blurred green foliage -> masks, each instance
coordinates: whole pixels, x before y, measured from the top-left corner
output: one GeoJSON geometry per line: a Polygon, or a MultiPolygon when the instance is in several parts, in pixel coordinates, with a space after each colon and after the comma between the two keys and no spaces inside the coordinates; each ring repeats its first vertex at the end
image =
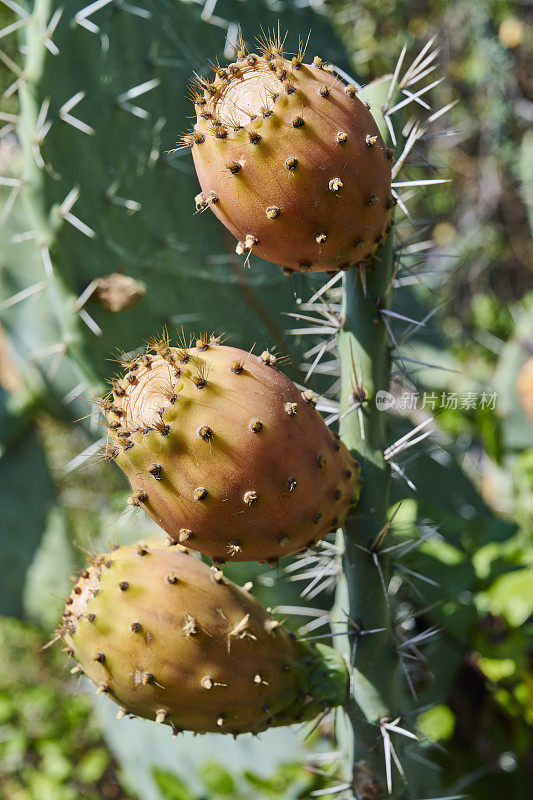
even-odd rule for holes
{"type": "Polygon", "coordinates": [[[29,625],[10,618],[0,616],[0,796],[10,800],[133,800],[134,796],[125,789],[118,766],[113,760],[92,717],[92,704],[86,695],[73,691],[76,682],[66,679],[65,657],[57,647],[43,652],[43,634],[29,625]]]}

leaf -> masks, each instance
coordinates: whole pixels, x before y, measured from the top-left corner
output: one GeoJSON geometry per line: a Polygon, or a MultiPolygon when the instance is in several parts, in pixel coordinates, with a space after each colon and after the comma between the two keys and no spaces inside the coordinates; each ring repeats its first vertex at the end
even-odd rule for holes
{"type": "Polygon", "coordinates": [[[53,629],[57,622],[64,607],[63,597],[69,592],[70,586],[69,578],[77,565],[70,535],[70,531],[64,510],[59,505],[52,505],[46,520],[46,529],[26,576],[23,598],[25,613],[47,630],[53,629]]]}
{"type": "Polygon", "coordinates": [[[207,788],[214,794],[225,796],[235,794],[235,783],[230,773],[216,761],[208,760],[203,763],[198,771],[199,776],[207,788]]]}
{"type": "MultiPolygon", "coordinates": [[[[517,528],[514,524],[496,516],[485,502],[474,485],[460,467],[452,452],[439,445],[432,445],[426,451],[421,448],[414,451],[414,455],[405,465],[405,472],[416,487],[415,492],[408,488],[401,478],[393,482],[392,495],[395,502],[409,496],[417,501],[419,517],[429,519],[438,526],[447,542],[472,554],[479,547],[491,541],[503,541],[511,537],[517,528]]],[[[396,423],[393,442],[409,429],[396,423]]],[[[404,462],[400,456],[400,466],[404,462]]]]}
{"type": "Polygon", "coordinates": [[[151,771],[155,782],[161,793],[162,800],[194,800],[194,796],[188,789],[185,783],[175,774],[168,770],[157,767],[153,767],[151,771]]]}
{"type": "Polygon", "coordinates": [[[49,512],[54,500],[54,487],[45,454],[35,429],[31,427],[13,443],[0,459],[0,485],[2,489],[2,524],[0,528],[0,545],[2,553],[0,564],[0,613],[19,617],[23,612],[23,594],[27,571],[32,563],[46,527],[49,512]]]}

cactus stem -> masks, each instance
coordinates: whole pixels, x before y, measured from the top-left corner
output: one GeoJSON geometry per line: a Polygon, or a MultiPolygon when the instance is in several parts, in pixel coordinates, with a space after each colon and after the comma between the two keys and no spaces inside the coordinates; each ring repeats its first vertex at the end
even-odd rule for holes
{"type": "MultiPolygon", "coordinates": [[[[338,582],[335,610],[340,615],[347,616],[348,633],[333,640],[353,666],[351,696],[345,708],[353,733],[339,725],[339,736],[349,758],[346,775],[359,798],[360,783],[372,782],[380,796],[384,789],[381,779],[383,772],[382,741],[389,756],[385,771],[390,794],[390,738],[385,741],[383,720],[395,719],[401,699],[398,679],[399,673],[387,588],[390,566],[388,554],[381,551],[382,543],[393,519],[387,516],[390,503],[390,467],[383,454],[387,444],[385,425],[386,415],[375,405],[376,392],[389,389],[391,359],[386,320],[379,312],[380,304],[386,303],[394,275],[395,263],[392,240],[388,237],[378,262],[375,258],[372,270],[366,262],[343,273],[342,327],[338,334],[342,386],[339,431],[344,442],[361,465],[363,486],[357,508],[348,519],[344,529],[344,571],[338,582]],[[361,546],[362,534],[367,542],[366,547],[361,546]],[[346,413],[356,409],[357,414],[346,413]]],[[[377,109],[374,115],[384,141],[390,140],[391,135],[381,110],[392,81],[383,80],[365,89],[365,93],[373,98],[377,109]]],[[[370,194],[365,203],[372,208],[380,201],[376,194],[370,194]]],[[[365,140],[368,147],[373,148],[378,140],[368,134],[365,140]]],[[[353,242],[354,248],[360,248],[365,243],[359,238],[353,242]]],[[[345,88],[348,94],[356,95],[353,85],[345,88]]]]}

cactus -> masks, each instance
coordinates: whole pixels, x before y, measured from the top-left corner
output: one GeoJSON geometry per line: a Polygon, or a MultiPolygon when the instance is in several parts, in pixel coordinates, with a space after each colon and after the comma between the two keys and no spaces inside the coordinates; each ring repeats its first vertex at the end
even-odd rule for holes
{"type": "Polygon", "coordinates": [[[260,55],[247,53],[242,42],[236,49],[237,59],[226,67],[217,69],[213,80],[199,79],[194,97],[197,119],[193,132],[184,136],[184,144],[191,148],[202,191],[196,198],[197,208],[209,207],[238,239],[237,254],[253,253],[283,266],[286,272],[334,271],[367,261],[387,234],[393,199],[390,193],[390,162],[394,151],[386,148],[372,115],[357,97],[355,85],[342,83],[331,66],[316,56],[312,64],[304,64],[304,47],[290,61],[284,58],[281,37],[264,36],[260,55]]]}
{"type": "MultiPolygon", "coordinates": [[[[343,439],[362,463],[365,480],[361,507],[346,524],[345,577],[340,576],[333,622],[343,623],[334,640],[353,663],[353,697],[346,706],[356,734],[339,727],[340,740],[348,755],[344,786],[360,797],[378,795],[386,782],[391,792],[399,792],[391,767],[402,734],[409,736],[415,724],[393,722],[410,707],[399,687],[401,662],[394,600],[385,595],[393,567],[381,543],[389,531],[389,482],[391,462],[383,415],[374,408],[377,392],[388,389],[390,366],[388,311],[397,255],[390,240],[369,264],[367,260],[388,226],[387,214],[368,238],[372,247],[335,260],[337,249],[325,222],[335,225],[341,214],[312,220],[309,209],[317,187],[313,178],[295,195],[297,214],[288,214],[281,200],[260,196],[267,185],[260,167],[255,180],[264,231],[277,230],[281,248],[256,228],[236,230],[251,270],[244,270],[208,214],[191,215],[195,181],[182,151],[167,152],[184,126],[185,102],[176,86],[194,70],[204,76],[204,55],[222,51],[224,36],[236,42],[236,27],[213,15],[214,3],[154,2],[146,9],[120,2],[91,4],[82,10],[73,1],[37,0],[30,15],[20,14],[26,58],[17,80],[22,107],[17,126],[23,146],[23,177],[9,174],[3,182],[9,189],[6,272],[10,289],[6,319],[7,332],[24,330],[18,350],[41,366],[40,391],[57,401],[98,388],[108,373],[103,356],[116,344],[128,351],[162,324],[194,323],[195,327],[226,330],[231,306],[231,340],[244,347],[268,340],[285,353],[288,349],[276,317],[291,304],[295,285],[254,258],[261,254],[290,269],[336,269],[359,263],[359,278],[349,269],[343,279],[342,310],[337,309],[339,276],[319,290],[310,306],[321,311],[321,298],[335,299],[324,311],[333,332],[338,331],[342,370],[342,405],[338,413],[343,439]],[[286,256],[302,231],[308,250],[287,265],[286,256]],[[185,30],[187,42],[175,37],[174,30],[185,30]],[[30,298],[38,305],[38,314],[25,302],[30,298]]],[[[392,166],[392,179],[426,124],[397,124],[398,112],[411,98],[424,108],[426,88],[416,83],[432,70],[433,55],[426,49],[406,74],[372,84],[364,91],[341,93],[326,60],[305,68],[327,89],[314,100],[325,105],[336,97],[358,109],[357,137],[364,127],[376,141],[362,144],[361,163],[401,145],[400,128],[407,138],[405,150],[392,166]],[[363,107],[368,100],[378,128],[363,107]]],[[[339,52],[320,17],[285,6],[283,23],[304,30],[312,24],[314,45],[327,60],[339,62],[339,52]]],[[[362,206],[357,181],[347,185],[334,163],[350,139],[326,150],[335,186],[325,196],[335,209],[349,197],[341,213],[362,206]]],[[[268,5],[227,2],[222,13],[238,14],[245,30],[259,9],[264,27],[278,18],[268,5]]],[[[272,139],[280,149],[307,136],[310,127],[303,113],[287,119],[286,131],[272,139]]],[[[232,216],[228,199],[213,205],[210,184],[198,198],[199,212],[210,204],[215,212],[224,206],[226,225],[232,216]]],[[[280,171],[293,190],[305,156],[288,156],[299,162],[280,171]]],[[[191,142],[193,153],[234,142],[231,131],[226,140],[191,142]]],[[[250,128],[245,151],[257,156],[263,143],[250,128]]],[[[431,512],[436,503],[427,486],[418,506],[431,512]]],[[[325,138],[334,131],[312,113],[313,123],[325,138]]],[[[224,177],[236,187],[245,170],[232,174],[223,163],[224,177]]],[[[449,526],[458,542],[464,521],[458,518],[449,526]]],[[[350,244],[358,239],[356,223],[349,219],[350,244]]],[[[321,342],[313,369],[331,343],[321,342]]],[[[450,484],[449,469],[442,467],[438,478],[450,484]]],[[[362,209],[367,214],[384,211],[379,204],[362,209]]],[[[285,97],[273,104],[281,118],[285,97]]],[[[75,408],[55,403],[55,414],[75,408]]],[[[326,574],[336,574],[334,558],[326,574]]],[[[238,222],[249,209],[241,204],[238,222]]],[[[406,495],[396,486],[395,500],[406,495]]]]}
{"type": "MultiPolygon", "coordinates": [[[[388,593],[390,569],[387,553],[380,550],[391,523],[389,518],[391,465],[387,456],[386,418],[379,405],[380,392],[388,392],[392,363],[387,308],[398,264],[391,236],[383,243],[383,236],[389,229],[389,212],[399,195],[390,193],[388,158],[393,156],[392,146],[404,145],[391,174],[396,177],[411,148],[421,138],[428,124],[448,109],[429,115],[426,122],[407,125],[408,137],[403,144],[397,111],[432,86],[426,87],[402,100],[402,89],[421,78],[435,57],[428,45],[401,78],[400,74],[404,51],[393,75],[374,82],[363,90],[358,85],[326,80],[335,70],[316,57],[311,67],[303,67],[300,56],[290,65],[283,61],[280,47],[269,45],[265,63],[241,49],[237,62],[218,72],[214,83],[199,83],[205,94],[195,96],[199,121],[187,141],[191,148],[203,192],[199,200],[211,206],[230,231],[245,237],[236,250],[264,253],[281,266],[302,269],[293,262],[294,247],[288,245],[286,232],[276,241],[261,234],[269,217],[258,214],[260,207],[274,203],[270,181],[270,162],[285,155],[285,138],[294,143],[300,128],[289,123],[297,108],[291,108],[291,94],[298,98],[301,86],[300,69],[306,77],[304,95],[310,106],[324,109],[329,96],[344,108],[350,95],[360,95],[353,107],[371,109],[376,123],[369,125],[366,112],[348,133],[357,146],[345,154],[344,170],[365,170],[365,191],[371,191],[374,180],[389,203],[381,208],[378,227],[372,228],[370,256],[384,243],[383,251],[369,263],[360,260],[353,247],[341,256],[334,245],[330,263],[344,269],[340,314],[328,313],[328,320],[337,326],[341,390],[339,414],[341,437],[362,467],[363,487],[357,511],[347,518],[338,548],[344,549],[343,572],[339,579],[335,613],[347,626],[347,633],[335,632],[338,648],[352,664],[351,696],[345,706],[352,733],[339,725],[339,737],[348,757],[344,775],[347,780],[338,790],[351,789],[358,798],[381,796],[386,787],[390,795],[402,793],[392,781],[392,759],[404,775],[394,743],[394,737],[418,738],[401,720],[409,709],[400,680],[401,658],[393,608],[388,593]],[[289,132],[277,134],[277,147],[263,155],[260,147],[273,136],[269,126],[279,115],[289,132]],[[325,85],[319,102],[312,87],[320,80],[325,85]],[[265,115],[257,106],[262,94],[269,98],[265,115]],[[269,68],[269,58],[276,71],[274,78],[269,68]],[[376,154],[375,162],[368,157],[369,150],[376,154]],[[253,227],[261,215],[261,229],[253,227]],[[379,745],[384,742],[385,762],[379,745]],[[252,186],[256,199],[250,203],[252,186]],[[224,175],[223,186],[215,181],[224,175]],[[370,130],[372,143],[365,137],[370,130]]],[[[320,128],[319,174],[332,177],[338,173],[338,149],[333,142],[333,130],[341,128],[333,112],[327,126],[320,128]]],[[[308,204],[294,188],[287,196],[296,203],[290,229],[290,239],[299,254],[302,240],[309,241],[309,222],[305,213],[308,204]]],[[[305,186],[313,208],[322,205],[322,186],[314,174],[305,186]]],[[[305,268],[326,269],[315,247],[305,268]]],[[[313,296],[322,302],[337,280],[336,276],[313,296]]],[[[360,186],[353,180],[355,210],[361,209],[360,186]]],[[[277,166],[276,183],[285,187],[287,178],[277,166]]],[[[352,238],[359,219],[350,230],[352,238]]],[[[313,227],[320,227],[319,214],[313,227]]],[[[423,180],[412,185],[435,182],[423,180]]]]}
{"type": "MultiPolygon", "coordinates": [[[[23,64],[11,63],[21,112],[11,116],[23,151],[11,161],[21,168],[0,178],[8,193],[4,210],[7,300],[9,304],[4,323],[23,359],[38,367],[44,378],[43,395],[58,401],[78,387],[77,395],[92,396],[111,372],[106,356],[113,345],[129,351],[165,322],[171,328],[188,321],[197,327],[224,330],[228,323],[222,309],[235,308],[230,331],[236,343],[247,345],[249,329],[261,343],[288,349],[276,315],[291,302],[292,288],[273,270],[258,268],[253,275],[242,270],[214,222],[192,211],[190,200],[195,180],[193,169],[173,148],[190,112],[184,86],[192,71],[202,72],[208,54],[231,46],[237,35],[237,15],[244,25],[250,18],[266,27],[276,24],[277,14],[266,0],[248,5],[228,0],[223,9],[210,4],[156,0],[145,6],[112,1],[83,4],[74,0],[36,0],[27,7],[14,4],[14,22],[3,35],[13,30],[22,39],[23,64]],[[137,305],[119,304],[119,313],[108,306],[109,280],[117,274],[130,282],[137,305]],[[187,30],[186,42],[178,32],[187,30]],[[24,327],[25,337],[15,336],[24,327]],[[29,303],[37,313],[28,313],[29,303]]],[[[311,28],[330,56],[342,61],[342,51],[324,16],[302,3],[284,7],[285,20],[301,29],[311,28]]],[[[66,410],[76,420],[80,406],[72,403],[66,410]]]]}
{"type": "Polygon", "coordinates": [[[267,351],[259,356],[219,344],[221,339],[202,337],[192,346],[170,347],[167,335],[157,339],[152,350],[126,364],[127,373],[112,386],[112,394],[102,402],[113,444],[106,448],[106,457],[115,459],[133,483],[130,505],[143,507],[172,538],[210,556],[216,561],[272,561],[312,545],[342,524],[350,507],[357,501],[359,469],[341,442],[330,432],[315,409],[312,392],[302,392],[275,367],[276,357],[267,351]]]}
{"type": "Polygon", "coordinates": [[[79,662],[72,671],[86,674],[101,692],[111,697],[120,705],[118,716],[137,715],[170,725],[175,733],[184,729],[199,732],[256,733],[266,728],[312,718],[323,709],[343,702],[347,693],[347,672],[344,662],[332,648],[295,641],[247,590],[239,587],[191,556],[178,544],[167,550],[140,544],[136,547],[121,547],[92,559],[89,568],[83,571],[67,600],[61,634],[70,653],[79,662]]]}
{"type": "MultiPolygon", "coordinates": [[[[1,319],[27,390],[23,413],[10,417],[0,433],[3,446],[16,442],[16,430],[31,423],[43,408],[55,418],[69,423],[83,418],[84,431],[78,431],[81,453],[70,452],[74,464],[88,463],[98,448],[93,401],[114,370],[108,355],[115,346],[128,351],[166,323],[170,329],[183,325],[227,331],[236,345],[250,347],[250,330],[261,349],[269,344],[292,356],[293,377],[298,377],[299,348],[285,338],[279,314],[291,304],[294,288],[266,264],[244,270],[215,221],[193,211],[196,176],[182,153],[170,152],[189,123],[190,107],[185,88],[192,71],[203,73],[206,57],[236,41],[238,24],[275,26],[280,13],[266,0],[248,4],[232,0],[221,3],[155,0],[127,3],[120,0],[94,3],[77,0],[22,0],[2,6],[7,25],[0,33],[6,95],[1,98],[0,203],[1,319]],[[223,309],[233,308],[231,321],[223,309]]],[[[311,30],[329,57],[342,64],[345,56],[319,1],[284,4],[283,17],[297,29],[311,30]]],[[[31,530],[40,522],[32,541],[34,549],[44,529],[44,515],[31,504],[20,503],[16,525],[31,530]]],[[[21,595],[29,557],[24,538],[13,536],[8,545],[21,566],[17,587],[21,595]]],[[[33,493],[47,495],[51,478],[46,471],[33,493]]],[[[15,570],[8,566],[10,584],[15,586],[15,570]]],[[[29,468],[22,464],[13,474],[24,474],[29,468]]]]}

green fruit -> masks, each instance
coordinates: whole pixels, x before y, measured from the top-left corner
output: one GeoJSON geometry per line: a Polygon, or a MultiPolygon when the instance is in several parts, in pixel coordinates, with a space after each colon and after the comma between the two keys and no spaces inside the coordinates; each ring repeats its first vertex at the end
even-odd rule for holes
{"type": "Polygon", "coordinates": [[[177,546],[167,549],[140,544],[136,547],[120,547],[107,554],[96,556],[87,570],[83,571],[67,601],[62,631],[63,640],[79,664],[73,671],[82,673],[120,705],[119,716],[136,715],[171,725],[175,731],[238,733],[260,731],[270,727],[312,718],[322,709],[342,703],[346,697],[348,680],[344,661],[333,649],[323,646],[314,647],[298,640],[271,617],[253,596],[177,546]]]}
{"type": "Polygon", "coordinates": [[[332,434],[315,408],[311,393],[302,392],[274,366],[275,357],[266,352],[259,356],[219,344],[219,339],[199,339],[194,347],[171,347],[166,336],[156,342],[153,350],[128,363],[126,374],[113,386],[112,394],[103,404],[113,445],[105,450],[125,472],[133,487],[130,504],[143,507],[172,538],[219,561],[269,561],[308,548],[341,525],[359,495],[359,470],[345,446],[332,434]]]}

